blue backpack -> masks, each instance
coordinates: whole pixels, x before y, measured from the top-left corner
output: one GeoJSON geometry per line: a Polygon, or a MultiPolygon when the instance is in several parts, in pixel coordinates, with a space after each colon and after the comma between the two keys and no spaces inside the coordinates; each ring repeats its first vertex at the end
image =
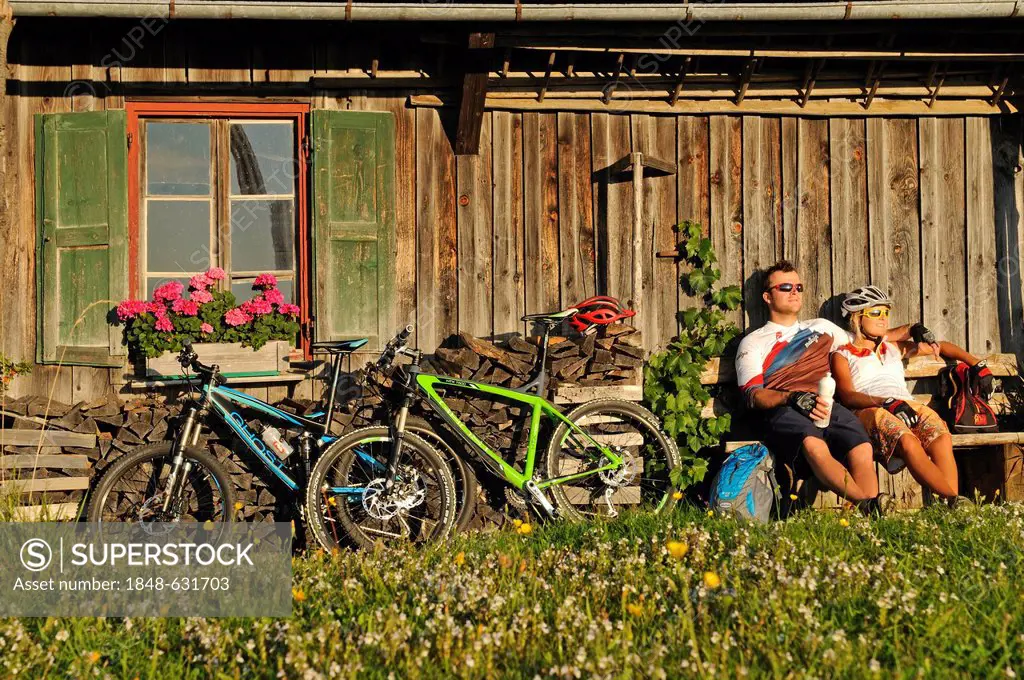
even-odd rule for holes
{"type": "Polygon", "coordinates": [[[753,519],[765,523],[770,519],[773,503],[777,501],[779,493],[774,472],[774,460],[766,446],[759,442],[741,447],[729,455],[712,483],[709,506],[712,510],[742,518],[753,519]]]}

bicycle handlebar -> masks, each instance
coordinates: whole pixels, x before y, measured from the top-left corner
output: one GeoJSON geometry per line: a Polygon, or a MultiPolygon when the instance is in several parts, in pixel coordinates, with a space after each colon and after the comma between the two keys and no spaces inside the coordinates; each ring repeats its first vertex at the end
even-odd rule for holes
{"type": "Polygon", "coordinates": [[[413,325],[407,325],[393,338],[387,343],[380,357],[376,363],[376,368],[380,370],[385,370],[392,364],[398,352],[404,347],[406,342],[413,332],[413,325]]]}
{"type": "Polygon", "coordinates": [[[192,348],[191,341],[185,340],[178,356],[178,361],[183,369],[189,368],[199,375],[206,376],[217,384],[226,384],[226,379],[220,374],[218,365],[207,365],[200,362],[197,355],[192,348]]]}

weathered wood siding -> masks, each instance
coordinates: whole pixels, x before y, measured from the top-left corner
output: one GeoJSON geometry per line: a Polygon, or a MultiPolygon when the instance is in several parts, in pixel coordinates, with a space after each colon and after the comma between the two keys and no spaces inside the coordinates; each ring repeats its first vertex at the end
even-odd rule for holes
{"type": "MultiPolygon", "coordinates": [[[[460,327],[482,336],[524,332],[521,314],[561,307],[598,293],[631,299],[634,267],[640,267],[642,315],[636,318],[649,348],[663,347],[676,330],[676,311],[693,303],[677,287],[678,262],[655,254],[673,247],[672,225],[685,218],[702,223],[717,249],[725,284],[742,284],[783,255],[797,263],[808,286],[806,314],[836,316],[833,297],[868,281],[887,287],[898,299],[895,322],[923,319],[946,337],[979,352],[1015,352],[1024,357],[1024,313],[1020,261],[1024,191],[1020,166],[1021,122],[1019,118],[791,118],[764,116],[672,116],[490,111],[484,114],[480,156],[455,157],[451,142],[452,110],[407,107],[408,94],[430,92],[429,83],[410,90],[378,91],[332,81],[334,60],[354,57],[297,42],[294,50],[255,50],[244,64],[227,63],[212,51],[175,55],[186,47],[162,36],[157,50],[145,49],[130,65],[101,67],[104,48],[60,65],[29,53],[24,40],[12,56],[14,78],[5,119],[10,131],[12,233],[4,234],[0,283],[1,352],[17,360],[35,355],[36,300],[33,114],[123,108],[127,83],[159,84],[162,96],[196,100],[196,87],[213,87],[217,98],[245,101],[266,84],[303,82],[303,91],[281,94],[288,101],[307,101],[314,107],[392,112],[396,119],[396,319],[416,325],[418,345],[429,350],[460,327]],[[633,259],[633,190],[628,178],[608,176],[607,167],[635,150],[675,163],[676,175],[645,179],[641,261],[633,259]]],[[[71,402],[109,391],[114,370],[47,366],[18,381],[15,393],[32,392],[71,402]]],[[[745,328],[765,318],[758,288],[748,286],[742,307],[731,318],[745,328]]],[[[50,35],[48,45],[81,38],[50,35]]],[[[271,397],[286,388],[264,388],[271,397]]]]}

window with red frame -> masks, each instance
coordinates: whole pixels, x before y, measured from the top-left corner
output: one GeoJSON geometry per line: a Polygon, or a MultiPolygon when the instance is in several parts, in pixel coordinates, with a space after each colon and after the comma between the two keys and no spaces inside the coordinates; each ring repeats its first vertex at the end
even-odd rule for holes
{"type": "Polygon", "coordinates": [[[157,286],[172,279],[187,285],[189,277],[217,265],[225,270],[231,290],[241,302],[252,296],[251,284],[258,274],[272,272],[289,302],[296,302],[298,235],[298,158],[296,120],[265,118],[139,118],[139,125],[138,267],[141,292],[149,299],[157,286]]]}

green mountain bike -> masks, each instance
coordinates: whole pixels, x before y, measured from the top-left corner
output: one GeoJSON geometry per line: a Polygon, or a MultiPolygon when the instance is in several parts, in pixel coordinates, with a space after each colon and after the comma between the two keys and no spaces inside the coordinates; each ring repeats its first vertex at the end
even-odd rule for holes
{"type": "MultiPolygon", "coordinates": [[[[547,384],[546,357],[550,332],[578,310],[572,309],[551,314],[528,315],[522,318],[544,328],[536,375],[526,385],[513,389],[421,372],[421,351],[405,346],[411,327],[390,340],[375,367],[382,372],[391,368],[397,355],[409,356],[411,364],[394,368],[395,408],[389,426],[394,441],[401,443],[412,399],[421,399],[437,417],[445,431],[462,443],[465,451],[506,483],[506,497],[513,506],[530,508],[542,516],[576,519],[599,515],[614,516],[626,508],[659,510],[667,504],[671,492],[670,471],[681,463],[676,445],[662,430],[656,416],[636,403],[608,398],[589,402],[565,414],[541,396],[547,384]],[[518,405],[528,414],[528,439],[521,467],[492,448],[464,424],[445,401],[444,397],[481,399],[518,405]],[[542,454],[538,456],[540,433],[543,428],[553,429],[542,454]]],[[[314,535],[327,547],[333,547],[332,536],[339,525],[347,529],[367,510],[350,494],[343,499],[339,490],[372,483],[374,470],[361,468],[361,459],[333,449],[320,458],[312,470],[307,491],[307,512],[314,535]]],[[[475,497],[460,497],[462,505],[473,505],[475,497]]],[[[367,447],[376,443],[367,438],[367,447]]]]}

